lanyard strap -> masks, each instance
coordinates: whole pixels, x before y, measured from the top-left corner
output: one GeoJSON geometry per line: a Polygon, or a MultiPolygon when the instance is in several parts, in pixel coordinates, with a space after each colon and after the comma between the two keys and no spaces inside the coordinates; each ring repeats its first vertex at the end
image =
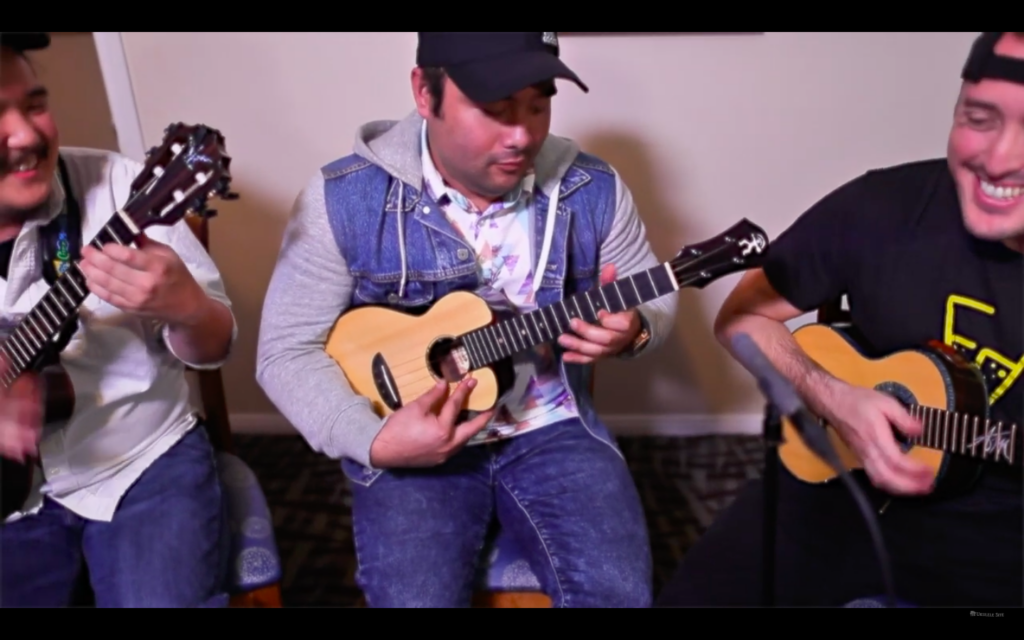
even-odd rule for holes
{"type": "Polygon", "coordinates": [[[52,286],[61,275],[80,257],[81,247],[81,219],[79,205],[72,190],[67,169],[62,157],[58,157],[59,173],[65,196],[60,213],[49,223],[40,230],[40,237],[42,245],[43,267],[43,274],[48,284],[52,286]]]}
{"type": "MultiPolygon", "coordinates": [[[[60,276],[64,274],[80,257],[82,237],[80,208],[72,190],[67,168],[62,157],[58,157],[58,171],[64,192],[62,207],[60,213],[46,225],[40,228],[39,234],[43,259],[42,269],[45,280],[52,287],[60,276]]],[[[44,357],[48,362],[56,363],[58,354],[65,348],[79,326],[77,311],[71,317],[52,347],[44,357]]]]}

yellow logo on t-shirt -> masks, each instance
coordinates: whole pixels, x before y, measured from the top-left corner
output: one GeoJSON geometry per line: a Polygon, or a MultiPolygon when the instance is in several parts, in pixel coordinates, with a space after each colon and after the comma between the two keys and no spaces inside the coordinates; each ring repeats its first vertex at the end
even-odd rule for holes
{"type": "Polygon", "coordinates": [[[991,316],[996,315],[996,308],[992,306],[968,297],[953,294],[948,297],[946,305],[943,342],[972,358],[987,378],[997,387],[990,394],[989,403],[993,404],[1013,386],[1024,368],[1024,356],[1015,360],[990,347],[980,346],[976,341],[957,333],[956,324],[957,315],[965,312],[965,308],[991,316]]]}

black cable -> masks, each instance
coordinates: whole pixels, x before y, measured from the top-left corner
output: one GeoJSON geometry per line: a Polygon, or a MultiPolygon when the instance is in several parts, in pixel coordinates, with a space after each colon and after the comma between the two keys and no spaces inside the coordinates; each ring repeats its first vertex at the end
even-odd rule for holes
{"type": "Polygon", "coordinates": [[[890,608],[896,608],[897,603],[892,566],[876,514],[865,493],[842,463],[824,429],[809,428],[800,430],[800,434],[810,448],[829,463],[837,473],[861,511],[870,533],[882,576],[884,587],[890,608]]]}

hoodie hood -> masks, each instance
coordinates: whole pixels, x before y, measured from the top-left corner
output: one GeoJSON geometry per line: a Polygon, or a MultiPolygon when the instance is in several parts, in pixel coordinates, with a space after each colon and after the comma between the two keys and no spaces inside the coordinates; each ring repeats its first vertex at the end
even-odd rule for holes
{"type": "MultiPolygon", "coordinates": [[[[358,129],[353,150],[355,154],[376,165],[398,180],[399,194],[399,203],[404,202],[404,189],[407,184],[418,190],[423,190],[423,174],[421,160],[421,137],[424,119],[414,111],[401,121],[387,120],[369,122],[358,129]]],[[[549,198],[549,206],[545,219],[546,225],[543,243],[536,264],[540,266],[547,263],[554,232],[555,215],[559,201],[558,190],[561,180],[580,152],[579,145],[568,139],[549,135],[534,162],[535,187],[549,198]]],[[[398,240],[402,262],[402,275],[398,293],[399,297],[404,297],[407,278],[407,265],[404,234],[404,216],[398,215],[398,240]]],[[[544,268],[535,268],[534,290],[538,289],[544,273],[544,268]]]]}

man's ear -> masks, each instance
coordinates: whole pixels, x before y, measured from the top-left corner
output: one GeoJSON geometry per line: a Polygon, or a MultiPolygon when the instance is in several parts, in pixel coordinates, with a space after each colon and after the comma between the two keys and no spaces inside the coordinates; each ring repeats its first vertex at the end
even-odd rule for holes
{"type": "Polygon", "coordinates": [[[432,115],[432,100],[427,81],[421,67],[416,67],[412,70],[411,77],[411,86],[417,111],[422,118],[427,119],[432,115]]]}

